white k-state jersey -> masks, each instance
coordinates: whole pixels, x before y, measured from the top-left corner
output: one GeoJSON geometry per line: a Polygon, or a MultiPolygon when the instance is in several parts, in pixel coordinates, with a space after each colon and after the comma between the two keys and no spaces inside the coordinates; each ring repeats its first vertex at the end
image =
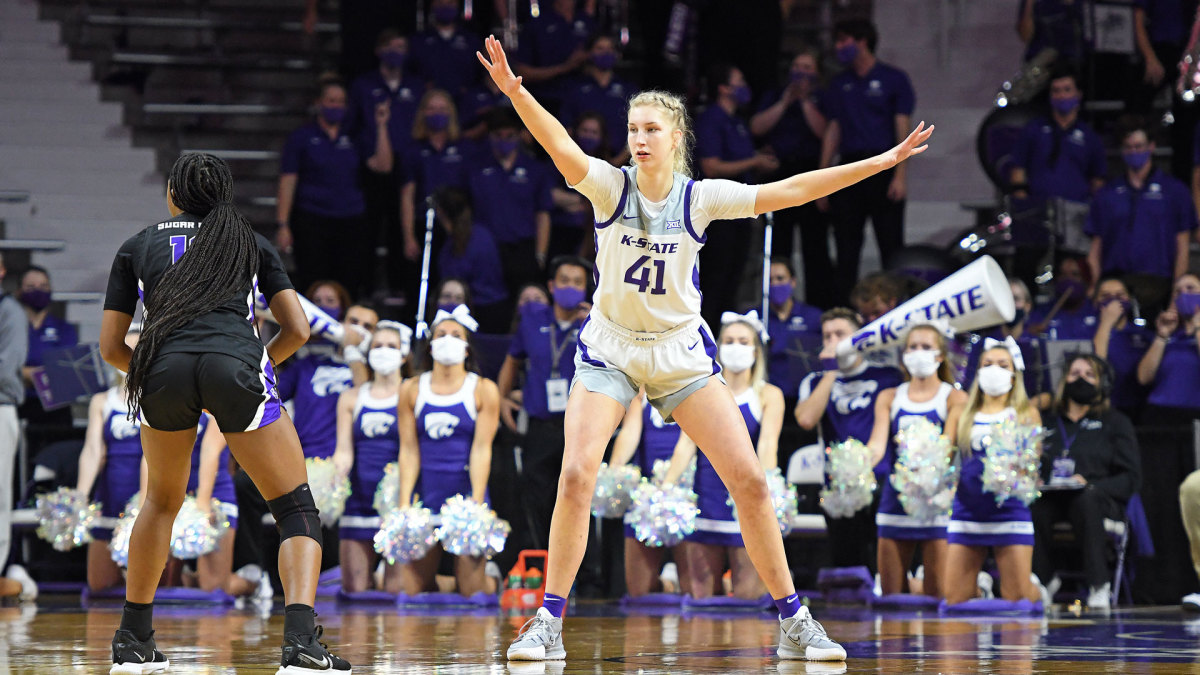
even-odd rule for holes
{"type": "Polygon", "coordinates": [[[691,321],[700,315],[699,252],[706,240],[705,232],[711,220],[753,218],[757,187],[724,180],[694,181],[676,172],[669,195],[661,202],[650,202],[637,190],[637,167],[617,168],[597,158],[590,158],[588,174],[575,188],[592,202],[596,216],[595,233],[597,250],[593,306],[603,317],[633,332],[663,332],[691,321]]]}

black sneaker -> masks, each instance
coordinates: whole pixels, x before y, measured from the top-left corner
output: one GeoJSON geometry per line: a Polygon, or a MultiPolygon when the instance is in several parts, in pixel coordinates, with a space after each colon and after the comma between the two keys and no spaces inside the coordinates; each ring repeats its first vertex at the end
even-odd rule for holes
{"type": "Polygon", "coordinates": [[[112,641],[112,655],[113,665],[110,671],[110,675],[141,675],[164,672],[169,668],[170,662],[156,647],[152,631],[150,637],[144,641],[139,640],[128,630],[117,630],[112,641]]]}
{"type": "Polygon", "coordinates": [[[285,634],[280,667],[275,675],[294,675],[327,673],[350,674],[352,669],[348,662],[330,653],[324,644],[319,641],[323,634],[323,626],[317,625],[315,633],[306,635],[292,634],[285,634]]]}

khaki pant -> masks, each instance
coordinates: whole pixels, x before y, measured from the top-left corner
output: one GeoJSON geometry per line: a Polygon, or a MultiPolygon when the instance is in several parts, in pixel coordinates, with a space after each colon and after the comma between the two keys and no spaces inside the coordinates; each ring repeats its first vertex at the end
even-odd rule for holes
{"type": "Polygon", "coordinates": [[[1183,523],[1190,542],[1192,563],[1199,579],[1200,577],[1200,469],[1187,476],[1180,487],[1180,501],[1183,523]]]}

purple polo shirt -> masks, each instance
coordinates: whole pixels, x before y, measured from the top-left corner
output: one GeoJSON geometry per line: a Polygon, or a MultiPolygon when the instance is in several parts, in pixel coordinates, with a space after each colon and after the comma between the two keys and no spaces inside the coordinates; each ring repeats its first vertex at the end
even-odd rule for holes
{"type": "Polygon", "coordinates": [[[536,232],[535,216],[540,212],[549,212],[553,205],[551,193],[551,172],[545,164],[518,150],[512,169],[506,170],[491,154],[481,159],[469,176],[469,186],[477,222],[488,229],[499,243],[510,243],[533,238],[536,232]]]}
{"type": "Polygon", "coordinates": [[[768,360],[768,378],[771,383],[779,387],[788,396],[793,396],[797,392],[802,378],[793,374],[788,357],[789,351],[794,351],[800,348],[798,341],[804,336],[816,336],[819,340],[821,332],[821,309],[793,301],[793,307],[789,317],[781,320],[774,311],[769,311],[768,324],[768,332],[770,336],[768,360]]]}
{"type": "Polygon", "coordinates": [[[896,146],[895,117],[899,115],[911,115],[915,107],[915,94],[907,74],[903,71],[881,61],[877,61],[864,77],[860,77],[849,67],[830,81],[825,100],[827,114],[830,119],[838,121],[840,129],[840,152],[843,158],[877,154],[896,146]]]}
{"type": "Polygon", "coordinates": [[[1166,345],[1162,359],[1151,388],[1147,402],[1154,406],[1200,409],[1200,389],[1197,385],[1197,381],[1200,377],[1200,359],[1195,336],[1187,337],[1183,332],[1177,332],[1166,345]]]}
{"type": "Polygon", "coordinates": [[[327,350],[310,350],[289,360],[279,374],[277,388],[281,400],[293,402],[294,409],[293,420],[305,457],[330,457],[336,448],[336,407],[340,393],[352,387],[352,378],[349,366],[333,357],[327,350]]]}
{"type": "Polygon", "coordinates": [[[411,50],[416,71],[422,78],[432,83],[436,87],[447,91],[456,96],[475,83],[483,72],[475,55],[476,51],[482,49],[483,40],[473,32],[457,24],[447,38],[435,27],[413,38],[411,50]]]}
{"type": "Polygon", "coordinates": [[[458,97],[457,102],[460,124],[463,129],[469,129],[481,122],[489,111],[496,106],[504,106],[511,107],[511,100],[501,92],[493,93],[491,89],[482,84],[471,87],[458,97]]]}
{"type": "MultiPolygon", "coordinates": [[[[839,375],[835,383],[826,410],[821,420],[823,442],[828,445],[854,438],[865,443],[869,440],[874,424],[876,399],[883,390],[896,387],[903,381],[900,371],[894,368],[870,366],[865,363],[857,369],[839,375]]],[[[810,374],[802,381],[799,391],[799,400],[804,401],[811,395],[825,372],[818,371],[810,374]]],[[[891,467],[890,459],[886,456],[875,468],[877,480],[884,480],[891,467]]]]}
{"type": "Polygon", "coordinates": [[[36,329],[30,323],[28,333],[28,350],[25,365],[35,367],[44,365],[44,355],[46,351],[72,347],[78,345],[78,334],[76,328],[65,320],[53,314],[47,314],[40,328],[36,329]]]}
{"type": "Polygon", "coordinates": [[[615,154],[621,151],[627,143],[628,100],[638,92],[637,88],[615,77],[604,87],[591,77],[585,77],[569,86],[565,94],[559,118],[568,129],[572,128],[582,114],[589,111],[598,113],[605,119],[610,151],[615,154]]]}
{"type": "Polygon", "coordinates": [[[331,140],[315,120],[292,132],[288,137],[281,156],[281,174],[297,174],[297,180],[294,204],[296,208],[324,217],[343,218],[358,216],[364,212],[363,194],[359,184],[359,167],[367,155],[362,152],[359,145],[347,134],[344,126],[339,129],[338,136],[331,140]]]}
{"type": "Polygon", "coordinates": [[[470,155],[461,143],[448,143],[440,152],[426,141],[422,141],[413,145],[406,154],[404,165],[404,181],[416,183],[415,201],[418,207],[440,187],[449,186],[467,188],[467,174],[470,155]]]}
{"type": "Polygon", "coordinates": [[[1149,328],[1135,325],[1128,321],[1123,329],[1111,331],[1107,360],[1114,370],[1114,380],[1111,401],[1114,406],[1124,409],[1135,409],[1146,400],[1147,389],[1137,381],[1137,366],[1154,339],[1154,333],[1149,328]]]}
{"type": "MultiPolygon", "coordinates": [[[[1097,311],[1090,302],[1085,302],[1081,307],[1072,310],[1065,308],[1060,309],[1050,321],[1045,330],[1045,335],[1051,340],[1091,340],[1098,324],[1097,311]]],[[[1034,308],[1026,322],[1027,326],[1041,323],[1047,315],[1052,307],[1053,303],[1047,303],[1034,308]]]]}
{"type": "Polygon", "coordinates": [[[390,89],[381,72],[377,70],[364,74],[355,80],[349,92],[349,109],[348,132],[358,140],[361,147],[373,151],[376,143],[375,107],[385,101],[390,102],[390,115],[388,123],[388,134],[394,155],[402,158],[412,140],[412,128],[419,102],[425,90],[425,83],[414,76],[406,76],[394,90],[390,89]]]}
{"type": "Polygon", "coordinates": [[[460,256],[455,254],[453,237],[447,236],[439,253],[438,259],[440,275],[444,278],[456,277],[464,280],[468,285],[472,299],[477,305],[489,305],[507,299],[508,293],[504,284],[501,260],[494,239],[488,229],[479,225],[474,225],[464,253],[460,256]]]}
{"type": "Polygon", "coordinates": [[[563,413],[550,413],[548,409],[546,382],[552,378],[561,378],[569,382],[573,379],[575,368],[574,360],[577,347],[577,337],[582,322],[577,320],[564,328],[557,323],[552,307],[538,303],[529,303],[520,309],[520,320],[507,353],[514,358],[525,360],[525,384],[523,388],[523,405],[529,416],[544,419],[563,413]]]}
{"type": "Polygon", "coordinates": [[[1084,229],[1084,233],[1102,240],[1101,273],[1137,273],[1173,278],[1177,245],[1177,234],[1197,229],[1197,215],[1190,191],[1182,182],[1158,169],[1153,169],[1141,189],[1135,188],[1125,174],[1111,181],[1094,196],[1084,229]]]}
{"type": "Polygon", "coordinates": [[[1042,200],[1057,197],[1079,202],[1090,200],[1092,178],[1105,178],[1107,169],[1103,140],[1085,123],[1078,120],[1069,128],[1063,129],[1051,119],[1043,117],[1032,121],[1025,126],[1013,152],[1013,164],[1025,169],[1030,187],[1029,192],[1032,197],[1042,200]],[[1059,149],[1055,158],[1054,151],[1057,145],[1059,149]]]}
{"type": "MultiPolygon", "coordinates": [[[[715,158],[725,161],[738,161],[753,157],[755,153],[753,142],[745,123],[741,118],[728,114],[721,106],[714,104],[707,107],[699,116],[696,123],[696,144],[695,155],[698,159],[715,158]]],[[[735,178],[743,183],[755,183],[751,173],[747,172],[735,178]]]]}
{"type": "Polygon", "coordinates": [[[541,67],[551,66],[563,63],[578,49],[585,48],[588,41],[595,31],[594,24],[591,17],[580,11],[575,12],[573,18],[569,20],[546,6],[540,16],[526,23],[521,32],[516,62],[541,67]]]}
{"type": "MultiPolygon", "coordinates": [[[[773,149],[776,156],[785,164],[807,164],[814,165],[819,161],[822,142],[822,138],[814,133],[804,115],[802,101],[795,101],[786,108],[779,121],[763,139],[773,149]]],[[[782,98],[782,90],[774,90],[767,93],[762,100],[758,111],[761,112],[775,105],[782,98]]],[[[824,92],[817,92],[814,96],[818,108],[824,112],[824,92]]]]}

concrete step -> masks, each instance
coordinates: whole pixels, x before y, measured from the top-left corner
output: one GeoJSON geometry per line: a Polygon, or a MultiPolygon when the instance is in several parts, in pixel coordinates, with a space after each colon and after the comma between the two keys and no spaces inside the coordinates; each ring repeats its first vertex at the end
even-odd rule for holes
{"type": "Polygon", "coordinates": [[[17,122],[36,121],[49,125],[65,123],[101,123],[118,124],[122,123],[122,110],[119,105],[96,102],[93,106],[30,106],[25,101],[0,100],[0,120],[17,122]]]}
{"type": "Polygon", "coordinates": [[[24,61],[28,60],[65,61],[68,56],[67,48],[57,43],[47,42],[21,42],[9,41],[0,36],[0,59],[5,61],[14,60],[24,61]]]}
{"type": "Polygon", "coordinates": [[[59,57],[51,58],[16,58],[0,60],[0,76],[6,79],[25,78],[27,82],[42,80],[49,82],[62,81],[70,82],[83,81],[91,81],[92,69],[91,64],[83,62],[72,62],[59,57]]]}
{"type": "Polygon", "coordinates": [[[47,147],[40,145],[6,145],[0,148],[0,157],[7,158],[9,168],[16,169],[105,170],[116,172],[127,170],[142,170],[153,165],[154,150],[128,147],[108,149],[102,152],[77,152],[70,148],[47,147]]]}
{"type": "Polygon", "coordinates": [[[0,33],[0,42],[9,43],[26,43],[59,44],[61,33],[61,27],[56,23],[38,21],[36,18],[14,16],[0,18],[0,23],[3,27],[0,33]]]}
{"type": "Polygon", "coordinates": [[[0,125],[0,145],[24,143],[50,147],[68,147],[83,150],[90,150],[114,147],[130,148],[132,133],[128,128],[116,123],[78,124],[62,125],[49,128],[39,121],[27,120],[20,122],[8,122],[0,125]]]}
{"type": "Polygon", "coordinates": [[[110,218],[126,218],[135,223],[147,223],[161,216],[165,209],[165,196],[161,191],[155,200],[130,197],[123,194],[114,194],[89,197],[85,199],[73,194],[38,194],[36,198],[36,215],[41,218],[74,220],[78,222],[85,222],[97,217],[110,218]]]}

